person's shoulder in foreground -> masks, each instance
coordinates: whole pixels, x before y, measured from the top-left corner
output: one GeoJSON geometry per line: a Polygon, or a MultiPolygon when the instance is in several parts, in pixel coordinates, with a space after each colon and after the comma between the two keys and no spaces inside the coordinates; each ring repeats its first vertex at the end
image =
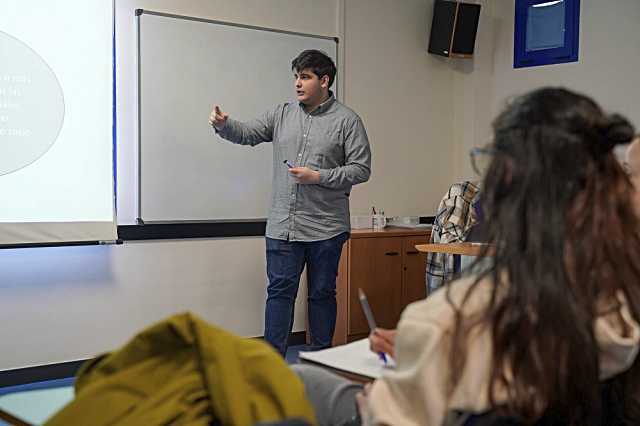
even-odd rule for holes
{"type": "MultiPolygon", "coordinates": [[[[376,381],[370,393],[370,409],[374,419],[381,424],[440,425],[447,413],[454,410],[476,413],[486,412],[492,405],[488,395],[493,354],[490,325],[479,320],[491,298],[494,286],[490,277],[467,276],[451,283],[435,292],[427,299],[410,304],[404,311],[400,320],[396,337],[396,369],[387,371],[381,379],[376,381]],[[469,353],[455,390],[448,396],[449,374],[452,367],[449,354],[456,321],[456,309],[461,309],[461,319],[470,325],[467,343],[469,353]]],[[[640,349],[640,324],[633,318],[627,299],[620,291],[615,299],[602,304],[603,313],[594,322],[594,333],[599,349],[600,380],[609,379],[631,367],[640,349]]],[[[496,402],[504,402],[509,398],[507,388],[498,388],[496,402]]]]}

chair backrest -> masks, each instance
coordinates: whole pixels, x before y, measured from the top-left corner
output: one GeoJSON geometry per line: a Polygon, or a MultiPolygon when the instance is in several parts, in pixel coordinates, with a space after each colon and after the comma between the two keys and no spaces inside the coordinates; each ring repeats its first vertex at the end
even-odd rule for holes
{"type": "Polygon", "coordinates": [[[466,242],[488,242],[488,230],[487,223],[485,219],[484,214],[482,207],[481,196],[478,196],[472,205],[472,206],[476,221],[476,223],[469,231],[466,238],[466,242]]]}

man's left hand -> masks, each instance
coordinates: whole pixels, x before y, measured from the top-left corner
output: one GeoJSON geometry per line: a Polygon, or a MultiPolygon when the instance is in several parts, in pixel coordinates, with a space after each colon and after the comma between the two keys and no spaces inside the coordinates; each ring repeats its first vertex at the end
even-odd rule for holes
{"type": "Polygon", "coordinates": [[[295,179],[296,183],[303,184],[318,184],[320,181],[320,173],[316,171],[310,169],[306,167],[294,167],[289,169],[289,175],[295,179]]]}

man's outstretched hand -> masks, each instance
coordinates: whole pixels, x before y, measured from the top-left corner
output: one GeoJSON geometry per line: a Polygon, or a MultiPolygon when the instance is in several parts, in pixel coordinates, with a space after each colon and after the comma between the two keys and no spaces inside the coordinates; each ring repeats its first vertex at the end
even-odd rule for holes
{"type": "Polygon", "coordinates": [[[210,115],[209,120],[210,125],[214,127],[218,130],[222,129],[226,123],[229,115],[223,112],[218,105],[215,105],[210,115]]]}

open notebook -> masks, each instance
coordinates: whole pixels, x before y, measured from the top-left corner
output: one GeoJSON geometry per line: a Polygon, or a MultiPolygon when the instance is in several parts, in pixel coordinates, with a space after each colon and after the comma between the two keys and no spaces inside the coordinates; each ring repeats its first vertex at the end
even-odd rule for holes
{"type": "Polygon", "coordinates": [[[379,378],[385,369],[396,367],[393,359],[387,355],[388,362],[386,366],[376,353],[371,352],[369,346],[369,340],[366,338],[343,345],[318,351],[310,352],[300,352],[299,356],[302,360],[309,361],[336,369],[372,378],[379,378]]]}

